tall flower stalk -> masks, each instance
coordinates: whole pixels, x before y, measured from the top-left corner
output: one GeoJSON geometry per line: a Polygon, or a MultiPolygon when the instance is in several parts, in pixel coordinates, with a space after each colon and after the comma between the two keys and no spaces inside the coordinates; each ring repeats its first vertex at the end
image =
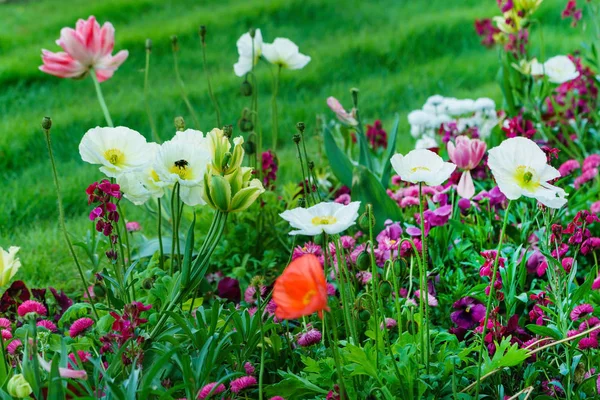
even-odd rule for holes
{"type": "Polygon", "coordinates": [[[210,76],[207,64],[206,57],[206,27],[201,25],[200,29],[200,33],[202,48],[203,65],[206,77],[207,83],[207,87],[210,99],[215,109],[217,123],[217,127],[221,127],[221,119],[219,106],[211,85],[210,76]]]}
{"type": "Polygon", "coordinates": [[[181,95],[187,107],[189,112],[192,117],[197,128],[200,128],[200,123],[187,95],[185,85],[181,77],[179,70],[178,56],[179,48],[178,39],[176,35],[171,37],[173,55],[174,65],[174,71],[176,80],[179,86],[181,95]]]}
{"type": "Polygon", "coordinates": [[[423,341],[425,345],[425,354],[424,359],[427,372],[429,372],[430,342],[429,321],[428,285],[427,280],[428,260],[427,237],[425,227],[423,202],[427,200],[423,197],[422,188],[423,183],[419,183],[419,202],[420,222],[422,246],[422,260],[419,264],[420,270],[420,277],[419,281],[420,285],[420,298],[419,302],[420,306],[420,314],[421,324],[420,329],[423,330],[423,341]]]}
{"type": "Polygon", "coordinates": [[[279,88],[279,84],[282,65],[276,65],[277,71],[274,75],[273,92],[271,101],[272,111],[272,148],[274,152],[276,151],[278,139],[278,108],[277,99],[279,88]]]}
{"type": "Polygon", "coordinates": [[[145,49],[146,47],[146,53],[144,75],[144,102],[146,111],[150,125],[151,130],[152,134],[153,140],[158,143],[160,142],[160,137],[159,137],[152,113],[150,108],[149,99],[149,79],[150,57],[152,49],[152,41],[149,39],[147,39],[145,49]]]}
{"type": "Polygon", "coordinates": [[[44,132],[48,153],[52,170],[54,183],[57,197],[57,204],[59,215],[59,222],[68,247],[73,260],[78,270],[83,286],[83,288],[90,302],[96,320],[98,320],[99,316],[95,306],[94,300],[89,289],[89,285],[85,277],[85,275],[75,252],[67,231],[61,194],[58,176],[55,163],[55,159],[53,154],[51,142],[50,131],[52,124],[50,117],[45,117],[42,122],[42,128],[44,132]]]}
{"type": "Polygon", "coordinates": [[[97,96],[99,102],[105,118],[106,122],[109,127],[114,127],[114,125],[107,106],[101,89],[100,84],[97,78],[94,70],[89,74],[94,84],[97,96]]]}

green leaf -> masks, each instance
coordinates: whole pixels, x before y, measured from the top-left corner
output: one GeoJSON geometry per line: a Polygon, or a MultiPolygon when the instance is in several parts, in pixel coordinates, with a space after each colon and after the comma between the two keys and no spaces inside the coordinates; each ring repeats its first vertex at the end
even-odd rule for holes
{"type": "Polygon", "coordinates": [[[51,368],[48,387],[48,391],[47,400],[61,400],[65,398],[65,395],[63,386],[59,371],[60,355],[56,354],[53,359],[51,364],[51,368]]]}
{"type": "Polygon", "coordinates": [[[361,201],[361,212],[363,212],[367,204],[372,204],[375,217],[375,230],[378,232],[383,229],[385,220],[390,219],[394,221],[400,221],[403,217],[400,209],[396,202],[389,197],[385,189],[373,173],[363,166],[355,166],[351,194],[353,200],[361,201]]]}
{"type": "Polygon", "coordinates": [[[381,176],[381,182],[384,188],[387,188],[390,182],[392,166],[391,165],[391,157],[395,154],[397,141],[397,136],[399,128],[400,118],[399,114],[396,114],[393,126],[389,136],[388,145],[383,160],[383,168],[381,176]]]}
{"type": "Polygon", "coordinates": [[[335,141],[329,126],[325,124],[323,126],[324,144],[325,150],[332,172],[341,183],[349,187],[352,187],[353,164],[346,154],[340,149],[335,141]]]}
{"type": "Polygon", "coordinates": [[[541,326],[533,324],[530,324],[525,327],[534,334],[552,338],[558,340],[562,339],[562,335],[555,327],[545,326],[541,326]]]}

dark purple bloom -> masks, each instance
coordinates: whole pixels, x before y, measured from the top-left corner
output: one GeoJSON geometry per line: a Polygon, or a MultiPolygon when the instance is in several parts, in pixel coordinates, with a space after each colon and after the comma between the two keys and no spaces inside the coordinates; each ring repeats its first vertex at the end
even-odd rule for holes
{"type": "Polygon", "coordinates": [[[240,285],[238,280],[233,278],[225,277],[219,281],[217,290],[219,297],[223,298],[236,303],[239,303],[241,298],[241,292],[240,285]]]}
{"type": "Polygon", "coordinates": [[[529,256],[526,263],[526,266],[528,273],[536,273],[540,277],[544,275],[547,268],[548,268],[548,264],[546,259],[539,250],[534,250],[529,256]]]}
{"type": "Polygon", "coordinates": [[[470,329],[474,326],[480,323],[485,316],[486,307],[477,300],[471,297],[464,297],[453,304],[453,308],[457,310],[451,314],[451,319],[459,328],[470,329]]]}

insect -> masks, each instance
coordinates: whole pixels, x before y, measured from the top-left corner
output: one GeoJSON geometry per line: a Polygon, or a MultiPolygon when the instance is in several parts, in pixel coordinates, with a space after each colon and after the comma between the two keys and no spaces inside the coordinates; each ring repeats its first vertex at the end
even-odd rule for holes
{"type": "Polygon", "coordinates": [[[181,169],[185,168],[188,164],[188,161],[182,159],[182,160],[175,161],[174,165],[181,169]]]}

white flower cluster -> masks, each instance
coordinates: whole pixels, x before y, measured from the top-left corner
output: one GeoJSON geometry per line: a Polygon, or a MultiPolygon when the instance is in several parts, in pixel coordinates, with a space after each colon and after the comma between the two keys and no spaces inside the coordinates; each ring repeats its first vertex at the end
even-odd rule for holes
{"type": "Polygon", "coordinates": [[[408,121],[411,126],[411,134],[417,141],[415,148],[431,148],[439,146],[437,138],[440,127],[444,125],[456,124],[456,129],[461,132],[469,128],[476,127],[480,138],[484,139],[488,137],[493,129],[498,123],[495,102],[488,98],[480,98],[476,100],[468,99],[459,99],[435,95],[428,98],[422,109],[413,111],[408,114],[408,121]]]}

